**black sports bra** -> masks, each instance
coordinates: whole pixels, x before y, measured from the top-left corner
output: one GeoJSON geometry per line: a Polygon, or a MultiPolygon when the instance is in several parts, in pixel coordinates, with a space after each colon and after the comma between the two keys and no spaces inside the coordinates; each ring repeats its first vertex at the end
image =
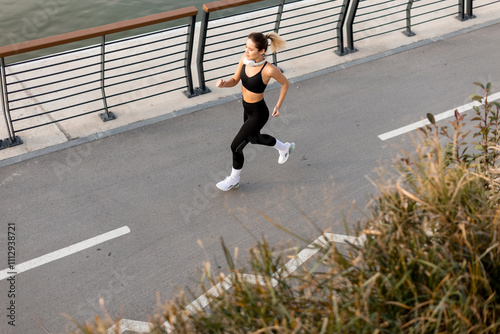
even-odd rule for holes
{"type": "Polygon", "coordinates": [[[264,84],[261,73],[264,67],[266,66],[267,62],[266,62],[258,73],[250,77],[248,77],[245,71],[246,66],[247,65],[243,64],[240,76],[241,77],[242,85],[248,90],[254,93],[259,93],[259,94],[264,92],[268,84],[264,84]]]}

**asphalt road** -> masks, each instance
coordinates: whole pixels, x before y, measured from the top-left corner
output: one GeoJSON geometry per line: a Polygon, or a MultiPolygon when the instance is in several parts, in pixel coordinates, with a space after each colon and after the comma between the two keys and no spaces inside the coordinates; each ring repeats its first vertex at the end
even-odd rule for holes
{"type": "MultiPolygon", "coordinates": [[[[146,322],[156,309],[158,291],[162,300],[173,297],[177,287],[189,286],[196,291],[197,271],[206,260],[218,271],[228,272],[219,240],[223,237],[229,248],[238,247],[242,266],[249,247],[264,235],[274,245],[302,246],[292,236],[275,227],[264,218],[264,214],[288,229],[312,240],[319,236],[321,230],[345,234],[342,216],[347,215],[350,228],[366,213],[365,206],[375,189],[369,179],[377,179],[376,166],[387,166],[398,153],[398,147],[411,149],[406,135],[381,142],[378,135],[425,118],[426,112],[439,113],[470,102],[468,95],[479,92],[472,82],[493,82],[495,91],[500,87],[499,38],[500,24],[491,26],[347,68],[296,82],[291,85],[281,117],[270,120],[265,131],[284,141],[295,141],[298,147],[286,164],[277,165],[278,153],[273,149],[248,145],[240,189],[224,193],[217,190],[214,184],[230,172],[231,156],[229,146],[242,121],[241,101],[234,101],[78,146],[0,168],[0,218],[4,231],[0,232],[1,271],[7,267],[7,226],[16,226],[16,263],[21,263],[125,226],[131,229],[129,233],[17,275],[15,283],[16,328],[8,325],[10,283],[5,279],[0,282],[0,333],[63,334],[69,322],[61,314],[69,314],[79,321],[88,321],[101,312],[97,302],[101,296],[110,315],[146,322]]],[[[272,106],[280,92],[273,88],[266,92],[266,102],[272,106]]]]}

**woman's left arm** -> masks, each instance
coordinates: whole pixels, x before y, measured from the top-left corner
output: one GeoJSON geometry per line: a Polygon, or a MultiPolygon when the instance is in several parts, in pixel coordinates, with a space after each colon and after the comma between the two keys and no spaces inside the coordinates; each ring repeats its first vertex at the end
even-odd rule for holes
{"type": "Polygon", "coordinates": [[[272,66],[272,70],[271,77],[281,84],[281,86],[280,95],[272,114],[273,117],[278,117],[280,114],[280,109],[282,105],[288,90],[289,84],[289,83],[287,79],[283,74],[279,68],[275,66],[272,66]]]}

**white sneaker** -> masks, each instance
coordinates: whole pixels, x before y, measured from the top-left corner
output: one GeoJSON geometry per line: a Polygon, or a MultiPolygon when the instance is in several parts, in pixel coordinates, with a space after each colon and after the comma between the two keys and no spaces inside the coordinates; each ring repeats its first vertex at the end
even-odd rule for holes
{"type": "Polygon", "coordinates": [[[290,155],[293,151],[295,148],[295,144],[294,142],[290,143],[287,142],[285,143],[286,149],[285,151],[279,151],[279,158],[278,163],[280,164],[284,164],[288,159],[290,155]]]}
{"type": "Polygon", "coordinates": [[[223,191],[227,191],[234,188],[235,189],[239,187],[239,180],[236,180],[231,177],[232,176],[227,176],[224,180],[219,182],[216,184],[217,188],[218,188],[223,191]]]}

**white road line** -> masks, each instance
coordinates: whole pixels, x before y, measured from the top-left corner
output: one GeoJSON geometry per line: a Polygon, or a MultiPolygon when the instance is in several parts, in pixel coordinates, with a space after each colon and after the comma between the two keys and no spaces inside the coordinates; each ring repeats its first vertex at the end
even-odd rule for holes
{"type": "MultiPolygon", "coordinates": [[[[430,124],[430,122],[426,119],[400,128],[392,131],[387,132],[378,136],[382,141],[393,138],[402,134],[407,133],[430,124]]],[[[470,110],[475,106],[479,106],[481,104],[477,101],[476,101],[457,107],[437,115],[435,117],[436,122],[453,116],[456,109],[460,113],[470,110]]],[[[488,100],[492,101],[496,100],[500,98],[500,92],[489,96],[488,100]]]]}
{"type": "MultiPolygon", "coordinates": [[[[274,273],[273,277],[275,277],[284,270],[286,272],[281,275],[286,277],[298,269],[298,268],[318,252],[322,248],[327,245],[327,241],[339,243],[358,243],[363,242],[366,238],[365,234],[355,237],[330,233],[325,233],[297,254],[298,255],[286,263],[278,272],[274,273]]],[[[186,307],[185,309],[195,313],[197,309],[201,309],[205,307],[209,304],[209,300],[208,296],[218,296],[223,292],[232,287],[231,280],[233,276],[229,275],[225,279],[214,286],[186,307]]],[[[124,319],[107,330],[107,334],[115,334],[117,325],[121,333],[128,331],[134,331],[140,333],[148,333],[151,323],[146,322],[124,319]]],[[[255,275],[243,274],[241,278],[252,284],[264,284],[264,278],[255,275]]],[[[171,333],[175,330],[167,321],[163,323],[167,333],[171,333]]],[[[273,278],[271,280],[273,287],[277,285],[277,280],[273,278]]]]}
{"type": "Polygon", "coordinates": [[[125,226],[114,230],[78,243],[53,252],[26,262],[15,265],[15,270],[7,269],[0,271],[0,281],[13,275],[13,271],[16,275],[29,270],[68,256],[96,245],[124,235],[130,233],[129,227],[125,226]]]}

